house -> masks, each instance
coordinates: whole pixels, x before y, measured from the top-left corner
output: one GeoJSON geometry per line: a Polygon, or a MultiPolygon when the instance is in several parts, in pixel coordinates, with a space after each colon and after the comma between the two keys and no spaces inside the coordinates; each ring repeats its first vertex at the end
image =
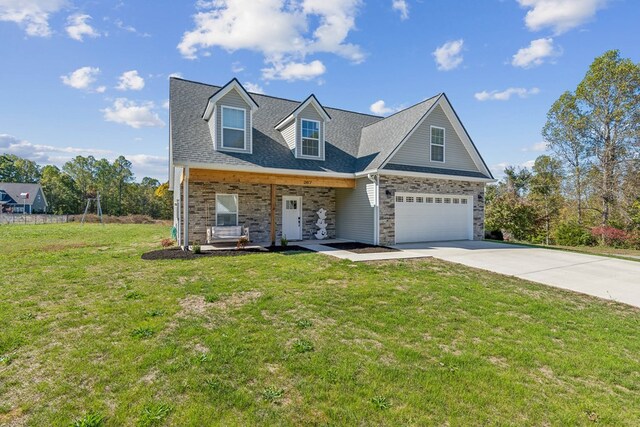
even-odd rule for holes
{"type": "Polygon", "coordinates": [[[248,92],[236,78],[221,87],[175,78],[170,79],[170,113],[169,182],[174,194],[174,220],[181,246],[206,242],[208,227],[243,226],[249,228],[252,241],[261,243],[278,242],[283,235],[289,241],[315,239],[319,209],[325,209],[327,237],[384,245],[423,241],[480,239],[484,238],[484,186],[495,180],[445,94],[441,93],[387,117],[382,117],[326,107],[312,94],[301,102],[248,92]]]}
{"type": "Polygon", "coordinates": [[[6,183],[0,182],[0,213],[42,213],[46,212],[48,205],[44,193],[40,184],[24,183],[6,183]]]}

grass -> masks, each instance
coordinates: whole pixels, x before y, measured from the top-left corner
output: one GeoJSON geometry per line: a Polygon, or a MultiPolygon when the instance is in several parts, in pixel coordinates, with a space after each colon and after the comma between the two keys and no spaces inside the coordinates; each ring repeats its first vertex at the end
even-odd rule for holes
{"type": "Polygon", "coordinates": [[[170,229],[159,225],[66,225],[0,226],[0,239],[3,243],[0,267],[6,280],[0,281],[0,425],[350,425],[640,425],[640,309],[435,260],[415,260],[356,264],[310,253],[286,254],[254,254],[241,257],[209,257],[190,260],[141,261],[141,253],[157,248],[170,229]]]}
{"type": "Polygon", "coordinates": [[[570,246],[534,244],[525,242],[510,242],[493,240],[494,242],[499,243],[518,245],[532,247],[536,247],[548,249],[558,250],[595,255],[628,260],[640,262],[640,250],[635,249],[619,248],[598,245],[592,246],[570,246]]]}

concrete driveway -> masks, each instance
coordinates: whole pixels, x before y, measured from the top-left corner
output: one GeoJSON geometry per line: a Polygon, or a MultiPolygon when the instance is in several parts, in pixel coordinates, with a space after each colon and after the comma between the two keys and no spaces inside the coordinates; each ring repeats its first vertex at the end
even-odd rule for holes
{"type": "Polygon", "coordinates": [[[640,307],[640,262],[629,261],[605,257],[547,249],[479,241],[460,241],[456,242],[443,242],[400,244],[394,247],[413,254],[419,254],[494,272],[517,277],[544,284],[575,291],[640,307]]]}

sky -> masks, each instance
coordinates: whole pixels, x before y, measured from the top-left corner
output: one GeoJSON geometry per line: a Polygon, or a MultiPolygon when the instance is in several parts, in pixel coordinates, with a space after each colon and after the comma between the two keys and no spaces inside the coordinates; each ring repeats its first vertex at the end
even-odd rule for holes
{"type": "Polygon", "coordinates": [[[166,1],[0,0],[0,152],[12,153],[45,164],[60,165],[77,155],[113,159],[122,154],[131,161],[138,181],[146,175],[166,182],[169,133],[168,94],[170,75],[221,86],[236,76],[248,90],[301,101],[313,92],[323,105],[371,114],[387,115],[445,91],[479,150],[497,178],[506,165],[530,166],[536,157],[546,152],[541,133],[549,107],[565,90],[575,90],[594,58],[611,49],[619,49],[622,56],[640,63],[639,0],[228,0],[166,1]]]}

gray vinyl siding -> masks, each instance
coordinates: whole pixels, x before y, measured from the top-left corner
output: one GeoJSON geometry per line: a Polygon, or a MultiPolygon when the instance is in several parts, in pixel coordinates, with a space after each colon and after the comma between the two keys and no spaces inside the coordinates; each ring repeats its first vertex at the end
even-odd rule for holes
{"type": "Polygon", "coordinates": [[[296,145],[296,128],[295,124],[296,122],[294,118],[282,129],[281,133],[285,141],[291,150],[294,150],[296,145]]]}
{"type": "Polygon", "coordinates": [[[367,184],[373,185],[369,179],[366,178],[356,179],[356,187],[353,189],[344,189],[340,188],[336,189],[336,238],[348,239],[360,242],[374,244],[374,209],[369,198],[367,184]]]}
{"type": "Polygon", "coordinates": [[[389,163],[417,166],[424,166],[458,170],[479,171],[471,157],[441,107],[437,106],[391,159],[389,163]],[[445,162],[432,162],[430,155],[430,126],[437,126],[445,129],[445,162]]]}
{"type": "Polygon", "coordinates": [[[324,138],[325,134],[324,127],[325,126],[323,118],[317,111],[313,105],[310,104],[300,112],[297,117],[297,125],[296,145],[297,151],[296,156],[300,158],[324,160],[325,156],[324,138]],[[320,144],[319,151],[320,157],[318,158],[314,157],[302,156],[302,150],[301,146],[302,136],[301,138],[302,132],[301,120],[306,119],[318,121],[320,122],[320,144]]]}
{"type": "Polygon", "coordinates": [[[222,107],[225,106],[239,108],[245,110],[246,150],[231,150],[235,152],[246,152],[248,153],[252,151],[252,141],[251,118],[251,108],[238,93],[235,89],[233,89],[219,100],[216,105],[215,120],[213,124],[210,123],[210,127],[215,125],[216,129],[215,148],[222,151],[228,150],[222,147],[222,107]]]}
{"type": "Polygon", "coordinates": [[[38,190],[38,191],[35,196],[31,208],[31,212],[34,213],[42,213],[46,212],[47,206],[41,190],[38,190]]]}

